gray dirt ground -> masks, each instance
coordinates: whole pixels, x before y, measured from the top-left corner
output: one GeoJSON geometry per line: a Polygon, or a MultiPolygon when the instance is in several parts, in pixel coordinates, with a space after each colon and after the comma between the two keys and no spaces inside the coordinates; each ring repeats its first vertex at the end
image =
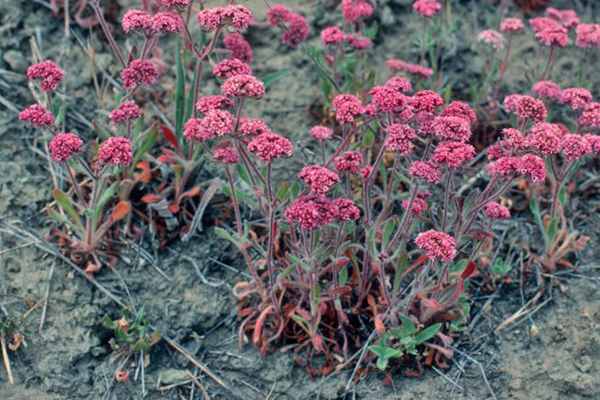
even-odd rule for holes
{"type": "MultiPolygon", "coordinates": [[[[146,306],[150,317],[162,331],[173,337],[226,382],[231,391],[224,391],[205,375],[201,375],[211,399],[398,399],[490,399],[492,390],[498,400],[554,399],[600,399],[600,274],[597,261],[598,201],[593,198],[573,203],[574,226],[594,238],[580,256],[580,273],[563,276],[552,300],[519,326],[494,334],[495,327],[523,306],[516,282],[493,295],[492,308],[484,310],[476,327],[460,339],[459,347],[468,357],[458,353],[449,371],[428,370],[422,378],[394,377],[392,386],[382,386],[382,377],[375,374],[357,384],[346,397],[342,396],[351,371],[312,381],[288,354],[277,352],[262,359],[251,345],[238,350],[236,304],[230,287],[242,278],[233,250],[212,235],[209,225],[184,247],[178,243],[157,257],[155,264],[171,278],[169,282],[148,263],[119,262],[117,273],[104,270],[97,281],[127,302],[146,306]],[[202,283],[192,263],[181,255],[197,260],[197,266],[215,287],[202,283]],[[125,285],[131,294],[131,301],[125,293],[125,285]]],[[[30,314],[23,325],[27,346],[11,356],[16,385],[8,385],[4,368],[0,367],[0,400],[139,399],[141,391],[140,383],[115,384],[106,344],[107,334],[99,322],[105,313],[117,318],[120,309],[65,264],[35,247],[29,239],[19,240],[5,230],[25,229],[42,238],[50,225],[43,209],[51,197],[47,160],[32,148],[34,134],[17,121],[17,111],[34,101],[23,74],[31,60],[30,37],[37,37],[42,52],[67,68],[67,84],[77,104],[76,112],[91,115],[96,106],[85,101],[93,93],[87,60],[72,37],[63,41],[63,22],[52,18],[48,10],[37,2],[0,0],[0,151],[0,234],[0,303],[11,310],[23,310],[28,303],[43,300],[52,264],[54,268],[45,326],[39,331],[40,307],[30,314]]],[[[271,87],[266,100],[255,105],[253,113],[264,116],[275,131],[299,140],[313,124],[307,107],[316,96],[316,76],[308,59],[300,52],[280,45],[273,30],[253,28],[249,34],[256,56],[253,66],[258,76],[284,68],[294,72],[271,87]]],[[[146,370],[147,400],[189,398],[189,384],[162,393],[156,387],[188,380],[185,370],[195,371],[194,366],[162,342],[151,353],[151,364],[146,370]]],[[[379,13],[386,40],[377,42],[376,64],[392,56],[407,56],[408,41],[403,39],[415,28],[408,0],[380,1],[379,13]]],[[[465,37],[448,47],[448,61],[458,94],[461,90],[459,78],[478,75],[479,66],[471,65],[473,40],[465,37]]],[[[315,31],[338,19],[329,1],[309,2],[288,0],[281,2],[308,15],[315,31]]],[[[466,1],[462,9],[467,33],[479,30],[471,25],[484,22],[466,1]]],[[[81,119],[69,114],[68,123],[82,134],[90,130],[81,119]]],[[[100,66],[108,63],[107,49],[94,40],[100,66]]],[[[267,11],[263,1],[253,0],[249,2],[260,20],[267,11]]],[[[520,54],[531,54],[532,44],[526,41],[517,46],[520,54]]],[[[137,258],[134,248],[125,257],[130,261],[137,258]]],[[[292,164],[280,173],[294,173],[292,164]]],[[[512,80],[516,91],[521,82],[516,78],[512,80]]],[[[75,28],[85,38],[89,33],[75,28]]],[[[524,241],[530,235],[519,232],[524,241]]],[[[313,33],[311,44],[319,41],[313,33]]],[[[490,298],[482,296],[481,304],[490,298]]]]}

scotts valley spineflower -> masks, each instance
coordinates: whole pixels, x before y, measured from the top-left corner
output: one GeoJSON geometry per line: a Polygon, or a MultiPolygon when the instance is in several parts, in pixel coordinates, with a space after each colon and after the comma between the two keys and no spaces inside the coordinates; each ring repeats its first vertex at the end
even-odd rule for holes
{"type": "Polygon", "coordinates": [[[409,103],[412,108],[417,112],[421,112],[430,113],[434,112],[436,108],[442,106],[444,102],[441,96],[434,92],[430,90],[424,90],[416,93],[409,99],[409,103]]]}
{"type": "Polygon", "coordinates": [[[231,59],[226,59],[218,63],[213,67],[213,71],[214,75],[222,79],[227,78],[238,75],[253,75],[253,72],[249,65],[248,65],[239,59],[235,58],[231,59]]]}
{"type": "Polygon", "coordinates": [[[333,107],[336,113],[336,117],[337,121],[343,124],[346,123],[351,123],[363,113],[363,107],[361,102],[356,96],[348,94],[340,94],[335,97],[333,101],[333,107]]]}
{"type": "Polygon", "coordinates": [[[265,88],[264,83],[260,81],[252,75],[236,75],[229,78],[222,84],[221,89],[224,95],[235,97],[245,97],[259,99],[265,95],[265,88]]]}
{"type": "Polygon", "coordinates": [[[512,112],[516,111],[519,101],[523,96],[524,95],[516,94],[512,94],[506,96],[503,102],[504,109],[508,112],[512,112]]]}
{"type": "Polygon", "coordinates": [[[468,104],[458,101],[453,101],[443,110],[439,114],[440,117],[452,117],[461,118],[467,121],[471,124],[477,121],[476,113],[468,104]]]}
{"type": "Polygon", "coordinates": [[[546,98],[556,101],[559,101],[561,96],[561,90],[558,84],[551,81],[539,81],[533,85],[532,90],[537,96],[543,99],[546,98]]]}
{"type": "Polygon", "coordinates": [[[545,11],[546,15],[552,19],[558,22],[563,26],[567,28],[577,25],[580,21],[575,11],[573,10],[559,10],[552,7],[548,7],[545,11]]]}
{"type": "Polygon", "coordinates": [[[217,161],[226,164],[236,164],[239,162],[240,158],[239,154],[236,148],[231,147],[227,148],[214,150],[212,158],[217,161]]]}
{"type": "Polygon", "coordinates": [[[440,142],[434,152],[432,160],[439,165],[446,166],[450,169],[455,169],[474,158],[475,154],[475,150],[473,146],[464,143],[451,141],[447,141],[443,142],[440,142]]]}
{"type": "Polygon", "coordinates": [[[503,128],[502,132],[504,139],[501,143],[505,148],[510,148],[516,150],[525,149],[528,145],[525,137],[522,132],[516,129],[512,128],[503,128]]]}
{"type": "Polygon", "coordinates": [[[321,142],[322,141],[330,139],[333,133],[333,132],[330,128],[323,126],[315,126],[310,130],[310,134],[316,139],[321,142]]]}
{"type": "Polygon", "coordinates": [[[63,77],[64,73],[53,61],[48,60],[29,67],[27,70],[27,79],[34,81],[39,82],[39,86],[42,91],[51,91],[56,89],[63,77]]]}
{"type": "Polygon", "coordinates": [[[595,134],[585,134],[584,136],[585,140],[589,143],[594,154],[600,154],[600,136],[599,136],[595,134]]]}
{"type": "Polygon", "coordinates": [[[365,0],[342,0],[341,8],[344,18],[350,22],[355,22],[361,19],[369,18],[373,12],[372,6],[365,0]]]}
{"type": "Polygon", "coordinates": [[[345,198],[339,198],[332,201],[332,210],[335,220],[340,221],[353,221],[357,220],[360,216],[360,210],[353,201],[345,198]]]}
{"type": "Polygon", "coordinates": [[[568,31],[565,27],[558,25],[550,25],[536,32],[536,36],[543,45],[550,46],[567,47],[569,40],[568,31]]]}
{"type": "Polygon", "coordinates": [[[563,154],[567,161],[575,161],[579,159],[583,156],[588,154],[592,151],[592,147],[588,141],[586,140],[584,136],[577,134],[566,134],[561,138],[561,142],[560,146],[563,154]]]}
{"type": "Polygon", "coordinates": [[[227,109],[232,106],[232,102],[228,97],[220,95],[215,95],[211,96],[205,97],[199,99],[196,103],[196,110],[204,114],[205,114],[212,110],[221,109],[227,109]]]}
{"type": "Polygon", "coordinates": [[[350,34],[346,35],[345,40],[350,46],[351,47],[356,50],[362,50],[367,48],[372,45],[372,41],[368,38],[359,34],[355,33],[354,34],[350,34]]]}
{"type": "Polygon", "coordinates": [[[524,27],[523,21],[517,18],[507,18],[502,21],[500,28],[501,32],[506,32],[515,33],[521,31],[524,27]]]}
{"type": "Polygon", "coordinates": [[[359,171],[362,161],[362,157],[360,153],[356,151],[346,151],[343,155],[336,157],[334,161],[334,167],[336,171],[341,172],[350,172],[355,173],[359,171]]]}
{"type": "Polygon", "coordinates": [[[432,125],[433,133],[439,138],[443,140],[452,140],[465,142],[469,140],[472,134],[470,124],[468,120],[459,117],[447,116],[439,116],[434,119],[432,125]]]}
{"type": "Polygon", "coordinates": [[[126,89],[134,89],[141,85],[151,86],[155,83],[158,77],[158,70],[151,61],[145,60],[137,59],[131,61],[126,69],[122,71],[121,76],[123,83],[123,87],[126,89]]]}
{"type": "Polygon", "coordinates": [[[267,125],[262,119],[252,118],[241,118],[238,127],[237,131],[241,134],[245,136],[255,136],[260,135],[264,133],[272,133],[271,129],[267,125]]]}
{"type": "Polygon", "coordinates": [[[227,50],[231,51],[231,55],[233,59],[238,59],[244,63],[248,63],[252,61],[253,57],[253,52],[249,44],[241,34],[237,33],[233,33],[226,36],[223,41],[224,45],[227,50]]]}
{"type": "Polygon", "coordinates": [[[284,156],[288,157],[292,155],[292,146],[290,141],[282,136],[274,133],[263,133],[252,140],[248,145],[248,151],[256,155],[260,159],[265,162],[270,162],[274,159],[284,156]]]}
{"type": "Polygon", "coordinates": [[[141,111],[139,107],[133,102],[123,102],[115,109],[110,113],[110,120],[115,124],[119,124],[124,122],[138,119],[141,115],[141,111]]]}
{"type": "Polygon", "coordinates": [[[133,160],[133,155],[129,139],[122,137],[112,137],[103,142],[98,151],[98,157],[99,163],[103,165],[110,164],[114,166],[122,165],[123,166],[129,165],[133,160]]]}
{"type": "Polygon", "coordinates": [[[310,28],[305,18],[301,14],[293,13],[289,18],[287,22],[287,29],[284,33],[282,37],[282,42],[290,46],[296,46],[305,41],[310,31],[310,28]]]}
{"type": "Polygon", "coordinates": [[[81,152],[83,148],[83,142],[75,133],[61,133],[54,136],[50,142],[49,148],[53,160],[60,163],[64,162],[76,154],[81,152]]]}
{"type": "Polygon", "coordinates": [[[37,128],[41,127],[50,126],[54,125],[54,118],[51,112],[44,107],[38,104],[34,104],[19,113],[19,120],[26,122],[32,125],[37,128]]]}
{"type": "Polygon", "coordinates": [[[321,39],[324,45],[336,45],[342,43],[347,35],[338,27],[336,26],[325,27],[321,32],[321,39]]]}
{"type": "Polygon", "coordinates": [[[417,0],[413,5],[413,9],[424,17],[429,18],[433,17],[435,14],[441,10],[442,6],[437,0],[417,0]]]}
{"type": "Polygon", "coordinates": [[[377,86],[372,89],[369,93],[372,97],[374,106],[379,110],[385,112],[399,113],[407,104],[407,100],[405,96],[401,93],[397,91],[392,88],[383,86],[377,86]]]}
{"type": "Polygon", "coordinates": [[[417,64],[408,63],[402,60],[396,59],[390,59],[386,61],[386,66],[390,69],[394,71],[402,71],[414,76],[426,79],[430,78],[433,74],[433,70],[429,68],[421,66],[417,64]]]}
{"type": "Polygon", "coordinates": [[[497,50],[503,49],[505,47],[505,43],[506,39],[501,33],[497,31],[492,29],[481,31],[478,36],[478,41],[488,44],[495,48],[497,50]]]}
{"type": "MultiPolygon", "coordinates": [[[[417,197],[413,199],[411,210],[413,215],[418,215],[422,213],[427,210],[427,202],[421,198],[417,197]]],[[[408,208],[410,204],[410,199],[407,199],[402,202],[402,205],[403,209],[408,210],[408,208]]]]}
{"type": "Polygon", "coordinates": [[[576,110],[585,108],[586,104],[592,101],[592,94],[587,90],[583,88],[570,88],[562,90],[560,97],[560,103],[571,106],[572,109],[576,110]]]}
{"type": "Polygon", "coordinates": [[[373,166],[368,165],[360,169],[360,175],[363,180],[366,180],[372,172],[373,170],[373,166]]]}
{"type": "Polygon", "coordinates": [[[334,185],[340,183],[340,177],[335,173],[322,166],[316,165],[312,165],[303,168],[298,175],[298,178],[311,187],[312,191],[317,194],[324,194],[334,185]]]}
{"type": "Polygon", "coordinates": [[[409,125],[403,124],[393,124],[386,128],[387,137],[384,144],[386,149],[398,153],[402,155],[406,155],[411,152],[413,148],[412,139],[416,138],[416,133],[409,125]]]}
{"type": "Polygon", "coordinates": [[[548,27],[552,26],[553,27],[557,27],[555,26],[561,27],[561,26],[558,22],[553,19],[544,17],[539,17],[537,18],[533,18],[529,20],[529,22],[534,31],[537,33],[548,27]]]}
{"type": "Polygon", "coordinates": [[[430,231],[423,232],[418,235],[415,240],[415,244],[422,250],[427,250],[427,256],[433,259],[438,259],[444,261],[450,261],[456,256],[455,242],[454,238],[446,233],[433,230],[428,230],[430,231]]]}
{"type": "Polygon", "coordinates": [[[412,91],[412,85],[409,79],[402,77],[401,77],[396,76],[391,78],[385,83],[385,87],[388,87],[402,93],[407,93],[412,91]]]}
{"type": "Polygon", "coordinates": [[[546,167],[543,159],[535,155],[530,154],[526,154],[516,160],[516,169],[520,174],[525,175],[529,175],[532,181],[537,183],[542,182],[546,179],[546,167]]]}
{"type": "Polygon", "coordinates": [[[596,47],[600,47],[600,25],[596,24],[579,24],[576,29],[577,36],[576,41],[576,46],[581,48],[596,47]]]}
{"type": "Polygon", "coordinates": [[[288,21],[293,13],[286,6],[282,5],[275,5],[269,9],[267,13],[267,20],[269,24],[276,27],[288,21]]]}
{"type": "Polygon", "coordinates": [[[225,7],[219,7],[209,8],[202,10],[197,13],[197,18],[201,26],[210,31],[226,26],[231,26],[237,31],[246,29],[247,27],[255,21],[252,14],[246,7],[239,5],[233,5],[231,4],[225,7]]]}
{"type": "Polygon", "coordinates": [[[410,173],[411,175],[425,180],[429,183],[433,184],[437,184],[441,178],[441,174],[439,169],[433,162],[416,161],[411,164],[410,169],[410,173]]]}
{"type": "Polygon", "coordinates": [[[546,156],[558,153],[560,150],[560,130],[553,124],[541,123],[533,126],[530,130],[530,132],[527,138],[527,145],[538,150],[543,156],[546,156]]]}
{"type": "Polygon", "coordinates": [[[215,109],[207,112],[204,118],[200,119],[197,118],[191,119],[184,125],[184,137],[189,140],[202,142],[232,133],[235,121],[235,119],[230,112],[222,110],[215,109]]]}
{"type": "Polygon", "coordinates": [[[600,128],[600,103],[596,102],[591,102],[586,105],[578,122],[582,125],[595,128],[600,128]]]}
{"type": "Polygon", "coordinates": [[[146,33],[150,33],[152,29],[153,21],[151,13],[145,11],[134,9],[127,11],[123,17],[122,22],[122,26],[125,33],[129,33],[135,31],[143,31],[146,33]]]}
{"type": "Polygon", "coordinates": [[[533,98],[529,96],[522,96],[518,98],[515,112],[517,116],[534,121],[535,123],[542,122],[546,119],[547,111],[544,104],[541,100],[533,98]]]}
{"type": "Polygon", "coordinates": [[[496,202],[488,202],[485,206],[484,215],[491,219],[510,219],[510,212],[508,208],[496,202]]]}
{"type": "Polygon", "coordinates": [[[486,155],[489,161],[495,161],[499,159],[505,155],[505,154],[502,148],[498,145],[491,145],[486,151],[486,155]]]}
{"type": "Polygon", "coordinates": [[[312,194],[301,196],[285,210],[285,215],[288,220],[293,223],[298,223],[300,227],[306,230],[314,230],[319,229],[334,221],[334,208],[332,202],[323,196],[312,194]]]}
{"type": "Polygon", "coordinates": [[[180,14],[172,11],[163,11],[155,14],[152,20],[152,28],[155,32],[163,34],[170,34],[168,33],[177,34],[183,32],[184,27],[184,23],[183,19],[180,14]]]}

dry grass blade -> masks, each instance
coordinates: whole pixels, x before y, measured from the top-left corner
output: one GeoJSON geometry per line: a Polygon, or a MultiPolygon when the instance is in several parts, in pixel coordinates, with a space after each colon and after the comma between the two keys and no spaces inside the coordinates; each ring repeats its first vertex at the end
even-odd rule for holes
{"type": "Polygon", "coordinates": [[[2,350],[2,354],[6,371],[7,372],[8,380],[11,385],[14,384],[14,381],[10,364],[10,362],[7,351],[5,339],[3,334],[0,334],[0,343],[2,350]]]}
{"type": "Polygon", "coordinates": [[[496,333],[504,329],[510,325],[517,320],[526,315],[530,307],[537,303],[537,302],[544,292],[545,291],[541,290],[530,300],[522,307],[516,312],[501,323],[494,331],[496,333]]]}
{"type": "Polygon", "coordinates": [[[211,400],[203,384],[188,370],[186,370],[186,372],[190,377],[196,385],[200,390],[202,394],[204,400],[211,400]]]}
{"type": "Polygon", "coordinates": [[[182,242],[186,242],[195,234],[196,230],[201,225],[199,225],[203,215],[210,201],[217,191],[222,185],[223,182],[220,179],[216,178],[211,181],[210,187],[205,191],[199,206],[193,218],[191,226],[189,230],[182,238],[182,242]]]}

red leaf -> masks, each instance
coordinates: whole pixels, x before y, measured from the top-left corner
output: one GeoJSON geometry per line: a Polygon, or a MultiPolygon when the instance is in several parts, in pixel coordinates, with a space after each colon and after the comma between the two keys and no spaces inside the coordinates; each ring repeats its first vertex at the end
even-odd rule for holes
{"type": "Polygon", "coordinates": [[[182,197],[193,197],[199,195],[200,195],[201,191],[200,187],[195,187],[187,191],[182,194],[182,197]]]}
{"type": "Polygon", "coordinates": [[[476,267],[474,262],[473,261],[469,261],[465,269],[462,273],[461,275],[461,279],[465,280],[472,276],[476,273],[476,267]]]}
{"type": "Polygon", "coordinates": [[[179,209],[179,205],[175,204],[171,204],[169,207],[169,211],[173,214],[174,214],[178,213],[179,209]]]}
{"type": "Polygon", "coordinates": [[[131,208],[129,202],[125,201],[120,201],[115,207],[111,213],[110,217],[109,217],[112,222],[114,222],[118,221],[124,217],[130,212],[131,208]]]}
{"type": "Polygon", "coordinates": [[[441,306],[437,300],[433,299],[425,299],[421,301],[421,304],[426,307],[431,308],[435,310],[441,309],[441,306]]]}
{"type": "Polygon", "coordinates": [[[158,202],[162,200],[162,197],[159,196],[155,194],[145,194],[141,199],[142,202],[147,203],[153,203],[158,202]]]}
{"type": "Polygon", "coordinates": [[[316,335],[310,338],[316,350],[319,352],[323,351],[323,340],[321,336],[320,335],[316,335]]]}
{"type": "Polygon", "coordinates": [[[274,307],[273,305],[269,305],[268,307],[263,310],[257,320],[253,336],[253,343],[257,345],[260,340],[263,323],[267,315],[274,307]]]}
{"type": "Polygon", "coordinates": [[[184,156],[182,151],[173,132],[166,126],[163,126],[163,133],[164,137],[168,140],[179,153],[182,158],[184,156]]]}
{"type": "Polygon", "coordinates": [[[375,327],[379,335],[382,336],[385,334],[385,327],[381,319],[380,315],[377,315],[375,318],[375,327]]]}
{"type": "Polygon", "coordinates": [[[158,161],[165,163],[174,163],[177,161],[174,157],[166,156],[160,156],[156,159],[158,159],[158,161]]]}

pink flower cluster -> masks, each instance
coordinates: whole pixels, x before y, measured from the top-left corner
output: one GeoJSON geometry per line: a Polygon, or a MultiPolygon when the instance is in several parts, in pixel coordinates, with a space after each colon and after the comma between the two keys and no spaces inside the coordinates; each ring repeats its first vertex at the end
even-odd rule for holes
{"type": "Polygon", "coordinates": [[[577,134],[565,134],[561,139],[561,149],[564,156],[567,161],[574,161],[578,160],[583,156],[589,154],[593,149],[591,145],[585,137],[581,135],[577,134]]]}
{"type": "Polygon", "coordinates": [[[362,161],[362,157],[360,153],[356,151],[346,151],[344,154],[335,158],[334,163],[335,170],[339,172],[348,172],[355,173],[359,171],[362,161]]]}
{"type": "Polygon", "coordinates": [[[290,157],[292,153],[292,146],[290,141],[278,134],[268,132],[260,135],[253,139],[248,145],[248,151],[256,155],[260,159],[265,162],[270,162],[274,159],[284,156],[290,157]]]}
{"type": "Polygon", "coordinates": [[[600,128],[600,103],[596,102],[591,102],[586,105],[578,122],[582,125],[591,127],[596,128],[600,128]]]}
{"type": "Polygon", "coordinates": [[[217,161],[226,164],[236,164],[239,162],[240,158],[239,154],[236,148],[229,147],[224,149],[218,149],[213,152],[212,158],[217,161]]]}
{"type": "MultiPolygon", "coordinates": [[[[427,210],[427,202],[423,199],[431,195],[428,191],[423,192],[417,192],[416,196],[413,200],[411,210],[413,215],[418,215],[422,213],[427,210]]],[[[410,199],[407,199],[402,202],[402,207],[406,210],[408,210],[410,203],[410,199]]]]}
{"type": "Polygon", "coordinates": [[[514,33],[521,31],[524,27],[523,21],[517,18],[507,18],[502,21],[500,28],[501,32],[505,32],[514,33]]]}
{"type": "Polygon", "coordinates": [[[481,31],[478,36],[478,41],[485,43],[490,45],[497,50],[503,49],[505,46],[506,39],[501,33],[497,31],[492,29],[481,31]]]}
{"type": "Polygon", "coordinates": [[[515,111],[516,115],[522,118],[529,119],[537,123],[542,122],[546,119],[547,113],[546,108],[544,104],[541,100],[535,99],[529,96],[520,96],[516,100],[516,106],[515,111]]]}
{"type": "Polygon", "coordinates": [[[535,94],[541,98],[547,98],[555,101],[559,101],[561,96],[561,90],[559,86],[555,83],[551,81],[541,81],[533,84],[532,90],[535,94]]]}
{"type": "Polygon", "coordinates": [[[383,86],[376,86],[369,93],[373,99],[373,103],[377,110],[384,112],[397,113],[401,111],[407,104],[407,100],[404,95],[391,87],[383,86]]]}
{"type": "Polygon", "coordinates": [[[139,107],[133,102],[123,102],[115,109],[110,113],[110,120],[115,124],[125,123],[124,122],[138,119],[141,115],[141,111],[139,107]]]}
{"type": "Polygon", "coordinates": [[[184,31],[184,21],[180,14],[172,11],[164,11],[156,13],[154,16],[149,12],[140,10],[133,9],[126,12],[122,20],[122,26],[125,33],[128,33],[136,31],[141,31],[147,36],[151,36],[156,33],[165,34],[171,33],[178,34],[184,31]]]}
{"type": "Polygon", "coordinates": [[[434,112],[436,108],[442,106],[444,102],[441,96],[434,92],[430,90],[424,90],[416,93],[409,99],[409,103],[415,112],[432,113],[434,112]]]}
{"type": "Polygon", "coordinates": [[[366,37],[356,33],[352,34],[346,35],[345,40],[353,49],[360,50],[368,48],[372,43],[370,39],[366,37]]]}
{"type": "Polygon", "coordinates": [[[71,158],[74,155],[81,152],[83,148],[83,142],[75,133],[61,133],[54,136],[50,142],[49,148],[51,153],[52,159],[56,162],[64,162],[71,158]]]}
{"type": "Polygon", "coordinates": [[[402,93],[407,93],[412,91],[412,85],[409,79],[402,77],[401,77],[396,76],[391,78],[385,83],[385,87],[388,87],[402,93]]]}
{"type": "Polygon", "coordinates": [[[151,61],[147,60],[137,59],[131,61],[126,69],[122,70],[121,76],[124,88],[132,90],[136,88],[142,84],[148,86],[154,85],[158,77],[158,71],[151,61]]]}
{"type": "Polygon", "coordinates": [[[390,59],[386,61],[386,66],[390,69],[396,71],[402,71],[414,76],[423,78],[428,79],[432,76],[434,71],[432,69],[415,64],[405,62],[405,61],[397,59],[390,59]]]}
{"type": "Polygon", "coordinates": [[[310,32],[310,28],[305,18],[301,14],[293,13],[286,22],[288,27],[284,33],[282,37],[282,42],[290,46],[296,46],[305,41],[308,36],[310,32]]]}
{"type": "Polygon", "coordinates": [[[292,14],[292,13],[286,6],[282,5],[275,5],[268,10],[267,16],[267,20],[269,24],[276,27],[281,25],[289,20],[292,14]]]}
{"type": "Polygon", "coordinates": [[[579,24],[580,20],[577,16],[576,12],[573,10],[559,10],[549,6],[546,10],[546,15],[553,20],[558,22],[566,28],[569,28],[579,24]]]}
{"type": "Polygon", "coordinates": [[[319,165],[312,165],[303,168],[298,175],[298,178],[311,187],[312,192],[319,194],[324,194],[334,185],[340,183],[340,178],[335,172],[331,171],[324,167],[319,165]]]}
{"type": "Polygon", "coordinates": [[[253,73],[252,69],[245,63],[239,59],[235,58],[230,59],[226,59],[218,63],[213,67],[213,71],[214,75],[222,79],[229,78],[233,76],[240,75],[252,75],[253,73]]]}
{"type": "Polygon", "coordinates": [[[355,96],[348,94],[340,94],[335,97],[333,101],[333,107],[336,113],[336,117],[337,121],[343,124],[346,123],[353,123],[355,119],[361,116],[363,112],[363,107],[361,101],[355,96]]]}
{"type": "Polygon", "coordinates": [[[536,36],[543,45],[550,46],[567,47],[569,40],[567,28],[550,19],[543,18],[529,20],[536,32],[536,36]]]}
{"type": "Polygon", "coordinates": [[[526,142],[528,147],[531,147],[537,150],[541,155],[546,156],[558,153],[560,150],[560,138],[562,135],[560,130],[553,124],[544,123],[535,125],[531,128],[526,142]]]}
{"type": "Polygon", "coordinates": [[[430,18],[432,17],[441,10],[442,6],[437,0],[417,0],[413,5],[413,9],[423,16],[423,17],[430,18]]]}
{"type": "Polygon", "coordinates": [[[252,61],[253,57],[253,52],[249,44],[241,34],[237,33],[233,33],[226,36],[223,41],[226,49],[231,51],[231,55],[233,59],[238,59],[244,63],[248,63],[252,61]]]}
{"type": "Polygon", "coordinates": [[[433,121],[431,126],[434,134],[439,138],[443,140],[452,140],[465,142],[469,140],[472,134],[469,120],[460,117],[450,116],[438,116],[433,121]]]}
{"type": "Polygon", "coordinates": [[[569,88],[561,91],[560,102],[563,104],[569,105],[574,110],[584,109],[587,104],[592,101],[592,94],[587,90],[583,88],[569,88]]]}
{"type": "Polygon", "coordinates": [[[434,151],[432,160],[439,165],[445,165],[450,169],[455,169],[469,161],[473,160],[475,153],[475,148],[471,145],[460,142],[450,141],[443,141],[445,142],[440,142],[434,151]]]}
{"type": "Polygon", "coordinates": [[[98,159],[101,165],[109,164],[115,166],[123,165],[124,166],[131,164],[133,160],[133,155],[131,147],[131,143],[128,139],[121,137],[111,137],[101,145],[98,151],[98,159]]]}
{"type": "Polygon", "coordinates": [[[232,106],[232,102],[228,97],[220,95],[214,95],[201,98],[197,101],[196,106],[196,110],[206,115],[211,110],[223,109],[227,109],[232,106]]]}
{"type": "Polygon", "coordinates": [[[475,112],[468,104],[458,101],[453,101],[443,110],[439,114],[440,117],[453,117],[462,119],[466,121],[470,124],[477,122],[477,117],[475,112]]]}
{"type": "Polygon", "coordinates": [[[333,132],[330,128],[323,126],[315,126],[310,130],[310,134],[316,139],[319,141],[322,141],[330,139],[333,133],[333,132]]]}
{"type": "Polygon", "coordinates": [[[260,135],[264,133],[272,133],[271,129],[268,127],[264,121],[260,119],[246,118],[241,118],[238,127],[237,131],[245,136],[255,136],[260,135]]]}
{"type": "Polygon", "coordinates": [[[488,202],[485,207],[484,211],[484,215],[491,219],[510,219],[510,212],[508,208],[496,202],[488,202]]]}
{"type": "Polygon", "coordinates": [[[184,23],[183,19],[180,14],[172,11],[165,11],[156,13],[152,20],[152,28],[155,32],[163,34],[170,34],[168,33],[177,34],[183,32],[184,28],[184,23]]]}
{"type": "Polygon", "coordinates": [[[29,67],[27,71],[27,78],[30,80],[39,82],[39,86],[42,91],[51,91],[57,88],[65,73],[52,61],[48,60],[29,67]]]}
{"type": "Polygon", "coordinates": [[[411,141],[412,139],[416,138],[416,133],[409,125],[403,124],[393,124],[386,128],[387,136],[384,143],[386,149],[398,153],[402,155],[406,155],[410,153],[414,147],[411,141]]]}
{"type": "Polygon", "coordinates": [[[373,9],[371,5],[365,0],[342,0],[341,8],[344,18],[350,22],[356,22],[362,19],[367,18],[373,14],[373,9]]]}
{"type": "Polygon", "coordinates": [[[44,107],[38,104],[34,104],[19,113],[19,120],[29,123],[37,128],[41,127],[50,126],[54,125],[55,120],[51,112],[50,112],[44,107]]]}
{"type": "Polygon", "coordinates": [[[231,113],[223,110],[214,109],[207,112],[204,118],[193,118],[187,121],[184,127],[184,136],[187,140],[205,142],[208,140],[227,135],[233,132],[235,120],[231,113]]]}
{"type": "Polygon", "coordinates": [[[334,218],[338,221],[344,221],[357,220],[360,216],[360,210],[353,201],[345,198],[339,198],[332,201],[333,208],[333,212],[334,218]]]}
{"type": "Polygon", "coordinates": [[[316,194],[302,195],[292,204],[285,210],[285,215],[288,220],[293,223],[298,223],[302,229],[309,230],[313,230],[320,229],[330,223],[336,221],[344,221],[357,220],[360,216],[360,211],[353,201],[343,198],[339,198],[332,201],[328,200],[325,196],[316,194]]]}
{"type": "Polygon", "coordinates": [[[600,47],[600,25],[596,24],[579,24],[576,29],[576,46],[583,48],[596,47],[600,47]]]}
{"type": "Polygon", "coordinates": [[[227,26],[232,26],[236,31],[247,29],[249,25],[254,22],[254,18],[251,12],[244,6],[231,4],[225,7],[219,7],[209,8],[202,10],[197,13],[197,18],[201,26],[210,31],[227,26]]]}
{"type": "Polygon", "coordinates": [[[437,184],[441,178],[440,169],[432,162],[416,161],[411,164],[410,171],[411,175],[423,179],[432,184],[437,184]]]}
{"type": "Polygon", "coordinates": [[[265,95],[265,88],[264,83],[260,81],[252,75],[236,75],[227,79],[221,86],[222,93],[227,96],[234,97],[243,97],[259,99],[265,95]]]}
{"type": "Polygon", "coordinates": [[[415,240],[415,244],[421,249],[427,251],[427,255],[432,259],[438,259],[444,261],[451,261],[456,255],[455,241],[453,237],[443,232],[432,230],[423,232],[418,235],[415,240]]]}
{"type": "Polygon", "coordinates": [[[321,39],[324,45],[337,45],[341,43],[346,39],[346,35],[341,29],[336,26],[327,27],[321,31],[321,39]]]}

